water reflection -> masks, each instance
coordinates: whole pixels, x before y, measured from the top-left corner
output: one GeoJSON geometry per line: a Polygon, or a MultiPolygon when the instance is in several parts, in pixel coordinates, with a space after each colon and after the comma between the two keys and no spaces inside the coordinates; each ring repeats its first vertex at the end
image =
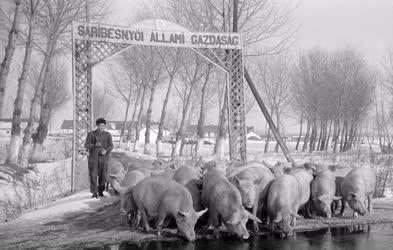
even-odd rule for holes
{"type": "Polygon", "coordinates": [[[354,249],[366,250],[371,249],[392,249],[393,243],[393,224],[380,224],[376,225],[360,225],[345,227],[323,229],[316,231],[297,233],[295,237],[284,239],[271,235],[261,235],[247,241],[240,241],[236,239],[208,240],[199,240],[194,243],[187,242],[183,240],[168,242],[148,242],[137,245],[129,244],[125,242],[119,245],[107,245],[103,249],[132,249],[155,250],[175,250],[179,249],[192,250],[198,250],[211,249],[216,250],[220,249],[231,250],[246,250],[250,249],[254,250],[265,249],[283,250],[298,249],[354,249]]]}

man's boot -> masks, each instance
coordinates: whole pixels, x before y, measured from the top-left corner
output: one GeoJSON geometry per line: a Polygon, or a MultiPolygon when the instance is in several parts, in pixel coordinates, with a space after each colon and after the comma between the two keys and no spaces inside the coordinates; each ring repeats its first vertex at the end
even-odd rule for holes
{"type": "Polygon", "coordinates": [[[97,198],[98,200],[98,196],[97,193],[93,193],[92,198],[97,198]]]}

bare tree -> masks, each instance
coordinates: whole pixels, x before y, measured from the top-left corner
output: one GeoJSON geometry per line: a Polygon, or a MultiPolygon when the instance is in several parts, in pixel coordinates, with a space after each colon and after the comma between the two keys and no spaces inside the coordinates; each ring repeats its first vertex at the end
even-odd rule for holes
{"type": "MultiPolygon", "coordinates": [[[[280,125],[281,123],[280,116],[288,105],[290,100],[290,94],[289,90],[290,80],[290,60],[288,56],[283,54],[258,59],[256,64],[258,68],[254,71],[260,84],[256,86],[262,94],[270,111],[271,116],[275,115],[277,128],[279,132],[283,133],[284,131],[280,125]]],[[[265,147],[265,152],[267,152],[270,138],[270,129],[269,127],[265,147]]],[[[278,143],[276,143],[275,152],[278,152],[278,143]]]]}
{"type": "MultiPolygon", "coordinates": [[[[41,152],[43,151],[43,147],[44,141],[48,132],[48,126],[49,122],[55,113],[64,106],[64,105],[71,97],[69,92],[66,86],[68,81],[67,76],[67,71],[65,66],[56,61],[52,62],[51,66],[50,64],[48,75],[46,80],[47,82],[47,90],[45,93],[45,107],[48,111],[45,116],[40,115],[40,120],[45,118],[45,122],[40,122],[37,128],[37,133],[33,134],[33,141],[38,142],[33,145],[32,157],[32,161],[42,160],[41,152]],[[45,136],[38,134],[39,130],[46,135],[45,136]],[[39,149],[35,148],[39,146],[39,149]],[[44,124],[44,127],[41,125],[44,124]]],[[[34,84],[38,85],[39,74],[36,70],[35,79],[37,79],[34,84]]],[[[42,106],[43,100],[42,98],[40,101],[42,106]]]]}
{"type": "MultiPolygon", "coordinates": [[[[61,53],[69,46],[70,42],[69,36],[72,21],[86,19],[85,5],[85,1],[77,0],[45,0],[43,7],[37,15],[37,21],[40,32],[41,43],[37,42],[36,47],[44,56],[38,80],[37,88],[31,102],[31,110],[24,137],[21,158],[22,165],[27,165],[27,156],[30,149],[31,138],[33,138],[35,152],[31,155],[36,156],[42,155],[42,146],[47,134],[47,129],[49,122],[49,107],[46,93],[47,91],[47,80],[52,60],[57,54],[61,53]],[[36,135],[32,136],[32,129],[34,116],[33,115],[39,100],[41,101],[40,109],[41,109],[38,129],[37,127],[36,135]]],[[[90,13],[93,20],[103,15],[103,11],[102,4],[97,4],[92,7],[90,13]]]]}
{"type": "Polygon", "coordinates": [[[120,134],[119,146],[121,145],[124,136],[124,132],[126,128],[126,124],[128,117],[129,110],[132,103],[136,98],[135,93],[138,88],[137,81],[138,83],[137,75],[135,70],[136,66],[135,65],[134,54],[132,50],[125,51],[114,59],[112,64],[109,64],[110,72],[109,79],[106,83],[107,87],[113,91],[109,91],[109,93],[118,99],[125,103],[126,107],[124,115],[124,118],[120,134]]]}
{"type": "Polygon", "coordinates": [[[192,98],[194,94],[194,90],[198,82],[203,75],[202,68],[202,61],[201,63],[202,58],[194,52],[190,52],[192,53],[184,56],[185,62],[183,62],[183,68],[184,72],[182,72],[181,77],[183,81],[186,85],[184,85],[185,89],[183,97],[183,109],[181,122],[178,130],[176,134],[175,145],[172,151],[172,157],[176,157],[180,155],[181,145],[183,137],[184,132],[187,127],[187,122],[189,118],[192,105],[192,98]]]}
{"type": "Polygon", "coordinates": [[[9,150],[6,162],[15,164],[18,160],[19,149],[20,143],[21,129],[20,125],[24,98],[27,80],[27,75],[29,71],[30,67],[31,58],[34,35],[34,29],[36,13],[38,7],[40,2],[39,0],[35,1],[31,0],[28,2],[23,2],[22,10],[27,21],[28,31],[27,38],[25,44],[25,51],[22,69],[20,77],[18,81],[18,87],[16,99],[15,98],[12,120],[11,136],[9,150]]]}
{"type": "Polygon", "coordinates": [[[157,53],[157,49],[153,47],[147,47],[148,50],[146,51],[147,57],[145,57],[147,60],[146,64],[149,66],[145,69],[148,69],[149,79],[150,96],[148,110],[147,108],[146,123],[145,137],[144,152],[146,154],[150,154],[149,147],[150,143],[150,137],[152,118],[152,107],[154,100],[154,95],[156,90],[158,86],[163,80],[164,75],[163,74],[163,67],[164,69],[163,61],[155,56],[157,53]]]}
{"type": "Polygon", "coordinates": [[[202,149],[204,142],[205,133],[204,129],[206,117],[206,100],[208,96],[207,96],[210,78],[210,73],[212,69],[211,69],[213,65],[212,64],[208,64],[203,85],[201,92],[201,96],[200,113],[198,121],[197,130],[197,141],[195,151],[195,159],[199,159],[202,149]]]}
{"type": "Polygon", "coordinates": [[[352,148],[359,131],[359,126],[366,114],[373,97],[369,94],[373,92],[375,79],[368,66],[360,55],[351,49],[339,50],[331,54],[319,49],[315,49],[301,56],[294,70],[294,75],[293,80],[295,93],[297,104],[302,110],[299,110],[307,121],[307,131],[304,140],[303,147],[303,151],[308,148],[310,152],[316,150],[326,150],[329,144],[329,140],[332,136],[333,150],[335,153],[339,144],[340,146],[340,151],[346,151],[352,148]]]}
{"type": "Polygon", "coordinates": [[[13,20],[12,25],[9,32],[8,39],[8,43],[5,49],[5,52],[3,60],[0,66],[0,117],[2,117],[2,111],[4,103],[5,93],[9,71],[13,57],[16,45],[16,39],[17,39],[20,20],[20,12],[21,0],[14,0],[15,8],[13,20]]]}
{"type": "Polygon", "coordinates": [[[142,116],[144,108],[145,100],[145,95],[146,95],[148,91],[148,87],[147,83],[142,80],[142,82],[141,86],[143,86],[142,89],[141,103],[140,104],[139,111],[135,125],[135,140],[133,148],[133,152],[138,152],[139,147],[140,133],[140,128],[142,121],[143,116],[142,116]]]}
{"type": "Polygon", "coordinates": [[[163,153],[162,144],[164,123],[166,118],[168,102],[172,91],[173,85],[175,78],[178,73],[180,66],[180,59],[182,55],[182,50],[179,48],[177,48],[174,54],[172,49],[161,53],[159,51],[159,55],[162,61],[167,74],[169,82],[166,94],[164,101],[159,124],[157,137],[156,144],[156,148],[157,156],[161,156],[163,153]]]}

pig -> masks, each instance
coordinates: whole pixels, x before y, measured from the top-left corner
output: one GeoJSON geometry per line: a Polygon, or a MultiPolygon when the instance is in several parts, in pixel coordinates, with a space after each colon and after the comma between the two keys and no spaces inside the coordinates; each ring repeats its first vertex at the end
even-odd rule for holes
{"type": "Polygon", "coordinates": [[[176,170],[176,171],[173,177],[173,179],[188,189],[192,197],[193,202],[193,206],[196,212],[202,210],[201,198],[201,194],[200,187],[202,183],[196,172],[190,167],[186,166],[183,166],[176,170]]]}
{"type": "Polygon", "coordinates": [[[344,178],[341,184],[342,206],[340,214],[341,216],[343,215],[346,203],[348,202],[349,206],[354,212],[352,217],[357,217],[357,213],[364,215],[367,211],[365,205],[366,197],[368,202],[368,212],[371,213],[372,211],[372,199],[375,187],[376,181],[376,174],[374,170],[369,168],[355,168],[350,171],[344,178]]]}
{"type": "Polygon", "coordinates": [[[145,230],[149,232],[150,228],[148,222],[148,217],[157,217],[156,222],[157,234],[161,236],[161,231],[164,220],[167,215],[172,215],[176,222],[179,235],[184,237],[190,241],[195,241],[195,236],[194,227],[199,217],[205,213],[207,209],[197,212],[194,209],[191,194],[187,189],[177,182],[166,177],[160,176],[154,176],[145,179],[138,183],[132,190],[132,202],[137,208],[141,215],[145,230]]]}
{"type": "Polygon", "coordinates": [[[246,228],[246,222],[250,219],[255,220],[260,223],[262,222],[255,216],[249,212],[243,207],[240,193],[238,189],[231,183],[220,169],[215,168],[211,168],[203,175],[202,192],[202,204],[209,209],[209,213],[208,224],[214,227],[214,234],[217,238],[219,234],[218,228],[221,224],[222,221],[231,233],[232,232],[242,239],[249,239],[249,234],[246,228]]]}
{"type": "Polygon", "coordinates": [[[310,185],[316,170],[308,164],[304,164],[303,166],[290,169],[290,173],[281,176],[273,180],[268,191],[267,202],[267,207],[268,221],[270,229],[273,230],[275,224],[278,225],[278,228],[281,233],[286,236],[292,235],[293,227],[296,227],[296,219],[300,217],[297,214],[298,210],[306,205],[310,196],[310,185]]]}
{"type": "Polygon", "coordinates": [[[242,198],[242,202],[245,207],[249,208],[253,207],[256,195],[255,190],[256,184],[259,184],[260,180],[267,175],[269,176],[273,176],[270,170],[262,164],[257,162],[250,162],[245,165],[234,169],[226,175],[229,179],[239,190],[242,198]]]}
{"type": "Polygon", "coordinates": [[[292,235],[293,228],[296,224],[296,218],[298,218],[297,212],[301,204],[300,200],[302,195],[302,187],[298,180],[292,175],[285,174],[275,179],[270,186],[268,193],[267,200],[267,208],[268,222],[270,230],[274,232],[274,225],[278,225],[278,229],[283,235],[287,236],[292,235]]]}
{"type": "MultiPolygon", "coordinates": [[[[249,208],[253,208],[253,215],[256,216],[260,206],[266,202],[266,200],[268,185],[275,177],[268,167],[263,164],[256,162],[250,162],[243,166],[235,169],[228,174],[229,179],[239,190],[242,198],[242,202],[245,207],[249,208]]],[[[258,230],[258,225],[256,221],[253,221],[254,231],[257,232],[258,230]]]]}
{"type": "Polygon", "coordinates": [[[310,198],[311,191],[310,189],[311,183],[316,174],[316,170],[315,165],[307,163],[304,163],[303,165],[289,169],[289,174],[294,176],[298,181],[301,185],[301,192],[300,201],[299,199],[300,204],[299,209],[303,209],[306,205],[310,198]]]}
{"type": "Polygon", "coordinates": [[[123,179],[120,184],[121,187],[129,188],[134,186],[146,177],[144,173],[142,171],[138,170],[131,170],[129,171],[128,171],[123,179]]]}
{"type": "MultiPolygon", "coordinates": [[[[115,159],[111,157],[109,157],[108,162],[106,174],[106,181],[107,181],[106,186],[106,190],[107,192],[109,188],[109,184],[113,189],[113,185],[114,181],[120,182],[124,177],[125,175],[124,167],[123,166],[120,162],[115,159]]],[[[119,190],[114,190],[117,191],[119,190]]]]}
{"type": "Polygon", "coordinates": [[[128,171],[125,177],[120,184],[117,180],[113,182],[113,188],[120,194],[120,198],[121,202],[120,205],[120,209],[127,217],[127,221],[132,227],[136,227],[139,223],[140,215],[138,216],[136,207],[133,202],[132,193],[132,188],[138,183],[146,177],[141,171],[137,170],[128,171]],[[131,223],[133,218],[135,222],[134,224],[131,223]]]}
{"type": "Polygon", "coordinates": [[[321,214],[326,218],[330,219],[332,214],[331,207],[333,201],[339,200],[342,198],[336,195],[336,188],[335,177],[331,170],[327,169],[328,170],[323,170],[316,175],[311,184],[311,201],[307,210],[307,212],[310,217],[314,217],[314,212],[321,214]],[[309,210],[312,209],[312,211],[309,210]]]}
{"type": "Polygon", "coordinates": [[[137,169],[143,172],[146,176],[159,167],[155,166],[152,162],[142,159],[135,157],[133,157],[123,152],[112,152],[111,154],[111,158],[115,159],[119,162],[124,166],[125,171],[131,170],[135,170],[137,169]]]}

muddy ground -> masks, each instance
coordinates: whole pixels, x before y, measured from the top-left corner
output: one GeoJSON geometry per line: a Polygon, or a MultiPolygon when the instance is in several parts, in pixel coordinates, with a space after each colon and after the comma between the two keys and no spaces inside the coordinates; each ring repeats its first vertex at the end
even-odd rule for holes
{"type": "MultiPolygon", "coordinates": [[[[131,232],[124,217],[119,210],[119,198],[106,193],[106,197],[98,200],[92,199],[87,191],[83,191],[68,197],[61,199],[42,207],[29,211],[14,221],[0,224],[0,249],[51,248],[72,249],[79,248],[95,248],[102,249],[106,246],[126,242],[139,244],[148,241],[162,240],[166,241],[178,239],[173,229],[166,230],[162,237],[155,236],[154,230],[150,233],[146,233],[141,230],[131,232]]],[[[329,220],[320,218],[316,219],[299,220],[296,231],[313,230],[330,227],[372,223],[393,222],[393,199],[383,198],[385,199],[375,199],[373,202],[375,208],[373,214],[360,217],[355,219],[351,217],[352,213],[347,209],[344,217],[334,217],[329,220]]],[[[201,230],[197,230],[197,238],[211,238],[211,233],[201,230]]]]}

